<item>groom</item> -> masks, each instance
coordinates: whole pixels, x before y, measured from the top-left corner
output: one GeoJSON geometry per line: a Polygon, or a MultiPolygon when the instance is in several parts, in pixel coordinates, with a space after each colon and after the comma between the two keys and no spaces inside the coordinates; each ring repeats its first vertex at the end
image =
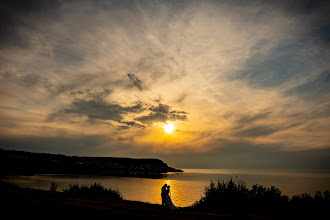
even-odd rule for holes
{"type": "Polygon", "coordinates": [[[166,195],[167,195],[169,191],[168,192],[167,184],[164,184],[164,185],[161,189],[162,205],[167,205],[165,203],[166,199],[166,195]]]}

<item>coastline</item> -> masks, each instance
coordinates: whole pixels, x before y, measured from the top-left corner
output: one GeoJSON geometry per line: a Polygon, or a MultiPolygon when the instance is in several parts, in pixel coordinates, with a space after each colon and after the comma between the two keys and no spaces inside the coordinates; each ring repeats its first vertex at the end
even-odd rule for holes
{"type": "Polygon", "coordinates": [[[40,153],[35,153],[23,151],[9,150],[0,149],[0,175],[22,175],[45,174],[69,174],[92,175],[114,176],[125,177],[156,178],[162,178],[170,172],[184,172],[180,169],[170,167],[160,159],[148,158],[131,158],[109,157],[89,157],[67,156],[58,154],[40,153]]]}

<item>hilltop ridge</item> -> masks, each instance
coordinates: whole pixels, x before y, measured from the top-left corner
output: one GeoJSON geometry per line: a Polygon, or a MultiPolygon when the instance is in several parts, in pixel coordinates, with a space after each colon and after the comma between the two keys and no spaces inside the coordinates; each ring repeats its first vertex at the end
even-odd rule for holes
{"type": "Polygon", "coordinates": [[[96,175],[119,176],[130,176],[139,177],[158,178],[163,176],[170,172],[183,172],[182,170],[170,167],[160,159],[138,159],[114,157],[88,157],[68,156],[59,154],[41,153],[37,153],[22,151],[0,149],[0,173],[5,174],[9,173],[32,174],[77,174],[96,175]]]}

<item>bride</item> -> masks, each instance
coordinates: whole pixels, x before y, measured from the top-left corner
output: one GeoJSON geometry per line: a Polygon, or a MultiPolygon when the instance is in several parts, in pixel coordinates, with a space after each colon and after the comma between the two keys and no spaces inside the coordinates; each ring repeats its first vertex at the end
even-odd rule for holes
{"type": "Polygon", "coordinates": [[[176,207],[173,203],[169,194],[170,194],[170,187],[168,184],[165,197],[165,206],[170,209],[175,210],[173,209],[178,209],[178,207],[176,207]]]}

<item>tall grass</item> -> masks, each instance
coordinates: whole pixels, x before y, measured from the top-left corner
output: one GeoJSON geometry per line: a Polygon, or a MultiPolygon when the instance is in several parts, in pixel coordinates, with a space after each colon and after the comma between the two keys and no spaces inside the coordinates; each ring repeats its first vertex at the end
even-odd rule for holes
{"type": "Polygon", "coordinates": [[[219,181],[215,182],[211,181],[210,185],[205,188],[203,197],[198,201],[192,205],[193,208],[197,208],[227,212],[243,212],[266,213],[274,215],[286,213],[292,213],[308,211],[317,212],[325,212],[326,207],[330,207],[330,195],[328,191],[323,193],[317,192],[314,197],[310,196],[309,194],[305,194],[294,196],[290,199],[288,196],[282,195],[281,191],[277,187],[273,186],[267,188],[260,185],[254,185],[250,188],[247,188],[245,182],[230,179],[226,181],[219,181]]]}
{"type": "Polygon", "coordinates": [[[76,184],[71,184],[67,187],[69,188],[63,189],[64,194],[65,193],[72,193],[76,194],[76,193],[92,195],[103,195],[109,198],[118,199],[122,200],[122,196],[121,196],[119,191],[118,190],[114,190],[110,188],[106,188],[99,183],[94,183],[89,186],[76,184]]]}

